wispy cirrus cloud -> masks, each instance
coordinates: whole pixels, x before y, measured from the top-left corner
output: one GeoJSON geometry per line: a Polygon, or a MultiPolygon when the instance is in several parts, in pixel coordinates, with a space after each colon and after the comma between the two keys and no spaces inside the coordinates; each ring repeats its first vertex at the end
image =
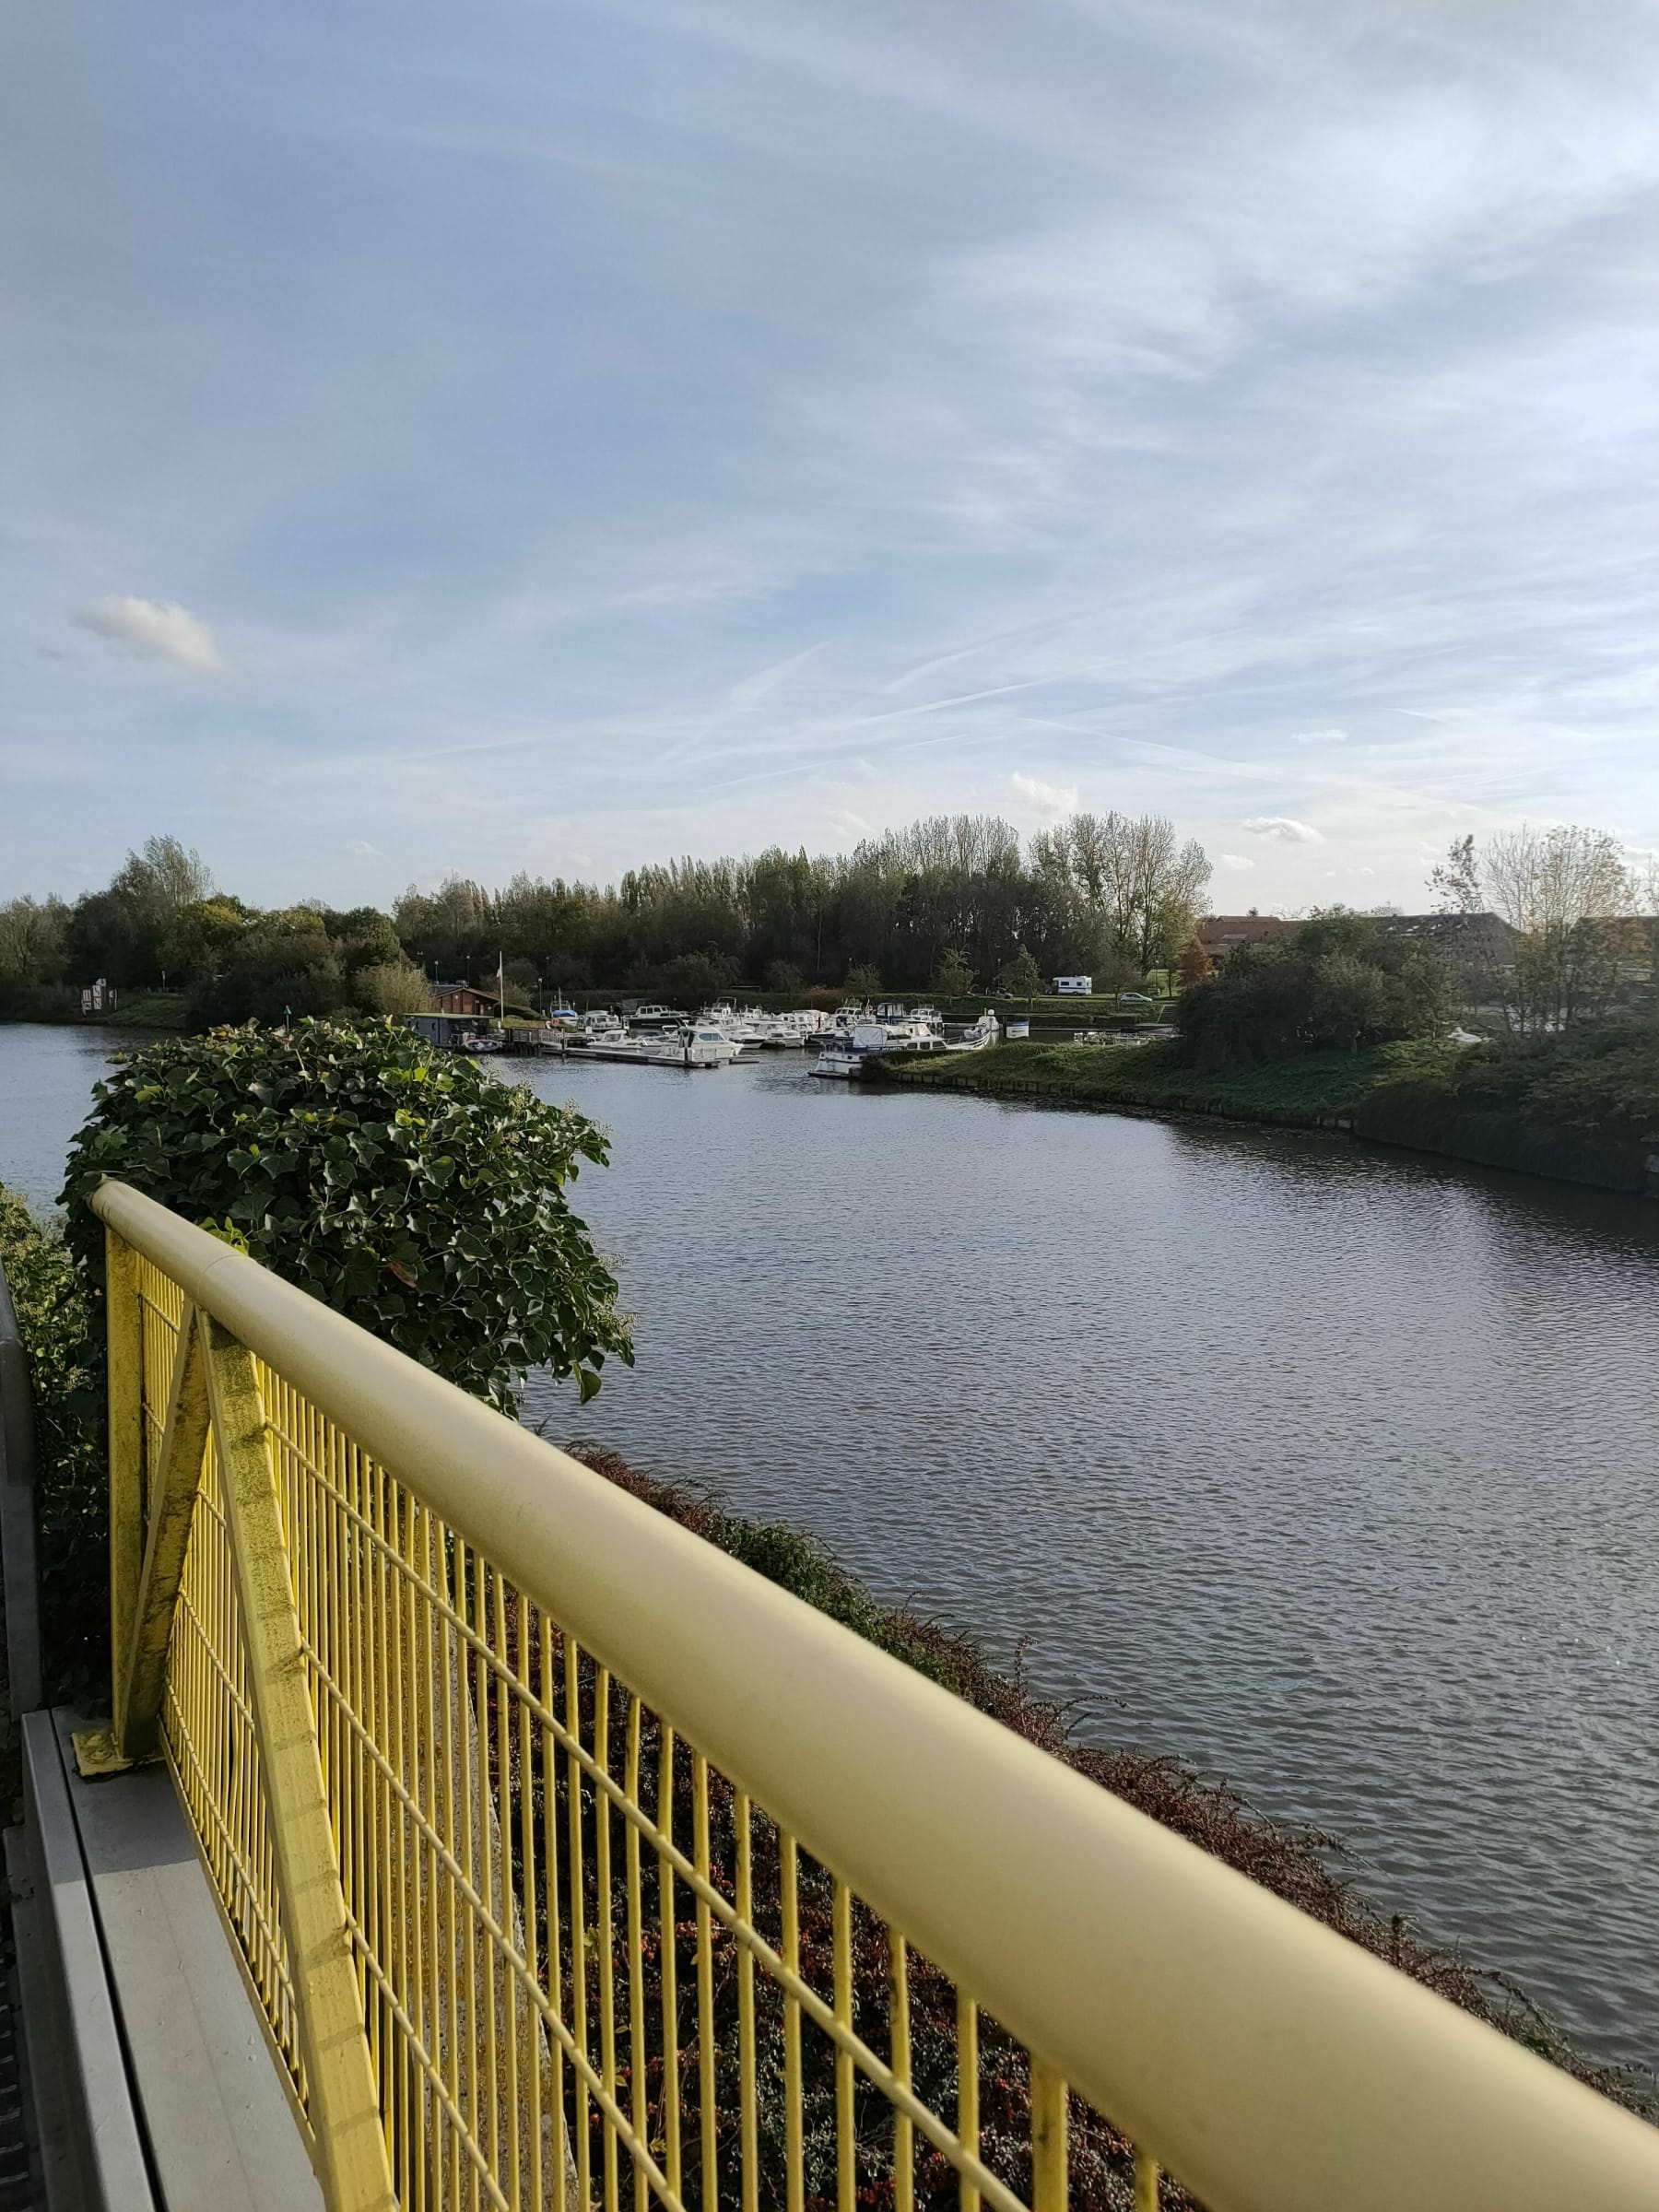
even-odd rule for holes
{"type": "Polygon", "coordinates": [[[0,877],[125,851],[135,819],[212,798],[201,836],[222,879],[276,900],[309,874],[319,798],[380,851],[334,850],[339,896],[390,896],[412,875],[623,866],[668,853],[854,838],[912,813],[997,806],[1031,829],[1077,806],[1169,812],[1264,904],[1305,904],[1333,853],[1415,904],[1427,849],[1522,818],[1601,821],[1632,845],[1659,846],[1651,750],[1659,615],[1639,456],[1659,447],[1659,299],[1646,280],[1659,171],[1659,18],[1641,0],[1332,0],[1321,8],[1028,3],[1017,12],[884,0],[571,0],[558,15],[510,10],[485,51],[457,11],[413,0],[397,74],[349,18],[300,0],[308,36],[281,47],[259,16],[186,3],[157,23],[123,88],[132,133],[111,150],[65,91],[82,65],[64,11],[41,15],[17,206],[53,278],[0,367],[0,405],[45,427],[10,474],[5,529],[19,585],[0,599],[18,750],[76,780],[80,806],[0,821],[0,877]],[[199,680],[135,683],[101,654],[43,660],[74,606],[108,648],[199,680]],[[178,600],[93,597],[110,579],[165,578],[178,600]],[[237,653],[194,610],[235,600],[237,653]],[[107,256],[147,270],[142,291],[107,282],[107,256]],[[241,147],[238,192],[221,190],[224,133],[241,147]],[[93,225],[84,178],[112,182],[93,225]]]}

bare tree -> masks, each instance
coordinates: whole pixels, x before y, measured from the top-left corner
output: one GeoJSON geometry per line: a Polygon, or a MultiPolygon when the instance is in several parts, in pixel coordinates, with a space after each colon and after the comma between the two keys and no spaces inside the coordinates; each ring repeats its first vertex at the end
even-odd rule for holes
{"type": "Polygon", "coordinates": [[[1195,841],[1178,843],[1173,823],[1160,815],[1130,818],[1112,811],[1102,817],[1082,812],[1032,840],[1032,866],[1065,876],[1078,897],[1103,923],[1109,947],[1137,973],[1169,963],[1192,935],[1199,916],[1199,902],[1212,871],[1206,853],[1195,841]]]}
{"type": "Polygon", "coordinates": [[[1606,832],[1573,825],[1525,826],[1496,835],[1479,851],[1471,836],[1457,841],[1429,879],[1445,912],[1475,917],[1491,913],[1518,934],[1512,961],[1501,974],[1494,967],[1489,986],[1508,1029],[1524,1034],[1552,1030],[1605,1014],[1618,990],[1624,966],[1641,954],[1634,920],[1641,891],[1618,841],[1606,832]]]}

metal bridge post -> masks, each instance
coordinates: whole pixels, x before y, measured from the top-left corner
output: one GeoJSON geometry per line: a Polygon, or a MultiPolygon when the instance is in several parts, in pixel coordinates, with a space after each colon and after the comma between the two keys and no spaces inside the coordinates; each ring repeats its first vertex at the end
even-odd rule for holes
{"type": "Polygon", "coordinates": [[[130,1762],[153,1756],[159,1750],[159,1717],[165,1686],[168,1653],[202,1471],[209,1425],[203,1321],[195,1307],[185,1305],[173,1365],[162,1445],[151,1483],[141,1574],[133,1605],[131,1640],[124,1664],[117,1656],[112,1730],[118,1753],[130,1762]]]}
{"type": "Polygon", "coordinates": [[[359,1981],[354,1966],[296,1605],[253,1357],[244,1346],[213,1323],[207,1355],[207,1388],[219,1465],[282,1913],[296,1992],[298,2019],[318,2171],[329,2212],[392,2212],[394,2199],[359,1981]]]}
{"type": "Polygon", "coordinates": [[[140,1583],[144,1539],[144,1489],[143,1328],[135,1253],[113,1229],[106,1229],[105,1277],[110,1523],[111,1641],[113,1711],[118,1714],[126,1703],[126,1673],[140,1583]]]}

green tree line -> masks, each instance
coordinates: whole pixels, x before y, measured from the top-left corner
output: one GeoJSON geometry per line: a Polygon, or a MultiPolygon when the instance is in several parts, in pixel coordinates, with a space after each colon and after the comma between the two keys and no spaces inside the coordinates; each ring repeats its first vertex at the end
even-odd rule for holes
{"type": "Polygon", "coordinates": [[[811,855],[776,846],[752,857],[678,860],[641,867],[605,886],[520,874],[495,889],[455,875],[429,890],[411,885],[387,913],[368,905],[340,912],[317,901],[263,911],[218,888],[198,854],[163,835],[130,854],[109,886],[73,902],[21,897],[0,908],[0,1014],[41,1011],[100,977],[123,991],[182,990],[197,1020],[269,1019],[340,1011],[404,1012],[425,1003],[431,981],[494,979],[498,959],[519,993],[618,989],[693,1001],[741,986],[1033,991],[1053,972],[1089,972],[1103,990],[1133,982],[1182,957],[1204,912],[1209,861],[1164,818],[1081,815],[1025,842],[1011,824],[987,816],[935,817],[863,841],[850,853],[811,855]]]}

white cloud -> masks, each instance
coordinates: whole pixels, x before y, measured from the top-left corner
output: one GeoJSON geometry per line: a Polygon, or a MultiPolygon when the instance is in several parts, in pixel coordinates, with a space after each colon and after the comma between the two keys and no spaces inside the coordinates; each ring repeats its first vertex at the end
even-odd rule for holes
{"type": "Polygon", "coordinates": [[[80,610],[74,618],[77,624],[121,649],[140,657],[163,661],[194,673],[221,673],[227,665],[210,627],[181,605],[156,601],[131,594],[109,595],[80,610]]]}
{"type": "Polygon", "coordinates": [[[1291,741],[1301,746],[1328,745],[1343,744],[1347,742],[1347,732],[1339,728],[1310,730],[1294,734],[1291,741]]]}
{"type": "Polygon", "coordinates": [[[1224,869],[1235,872],[1252,870],[1257,865],[1253,860],[1246,856],[1224,853],[1218,855],[1218,865],[1224,869]]]}
{"type": "Polygon", "coordinates": [[[1260,816],[1244,820],[1241,826],[1253,834],[1286,842],[1323,842],[1323,834],[1311,825],[1290,818],[1272,816],[1260,816]]]}
{"type": "Polygon", "coordinates": [[[1014,796],[1026,806],[1049,818],[1057,818],[1076,812],[1079,806],[1079,794],[1075,787],[1056,785],[1016,771],[1007,779],[1014,796]]]}
{"type": "Polygon", "coordinates": [[[344,849],[350,854],[366,857],[381,857],[381,849],[370,841],[362,840],[354,840],[347,842],[344,849]]]}

